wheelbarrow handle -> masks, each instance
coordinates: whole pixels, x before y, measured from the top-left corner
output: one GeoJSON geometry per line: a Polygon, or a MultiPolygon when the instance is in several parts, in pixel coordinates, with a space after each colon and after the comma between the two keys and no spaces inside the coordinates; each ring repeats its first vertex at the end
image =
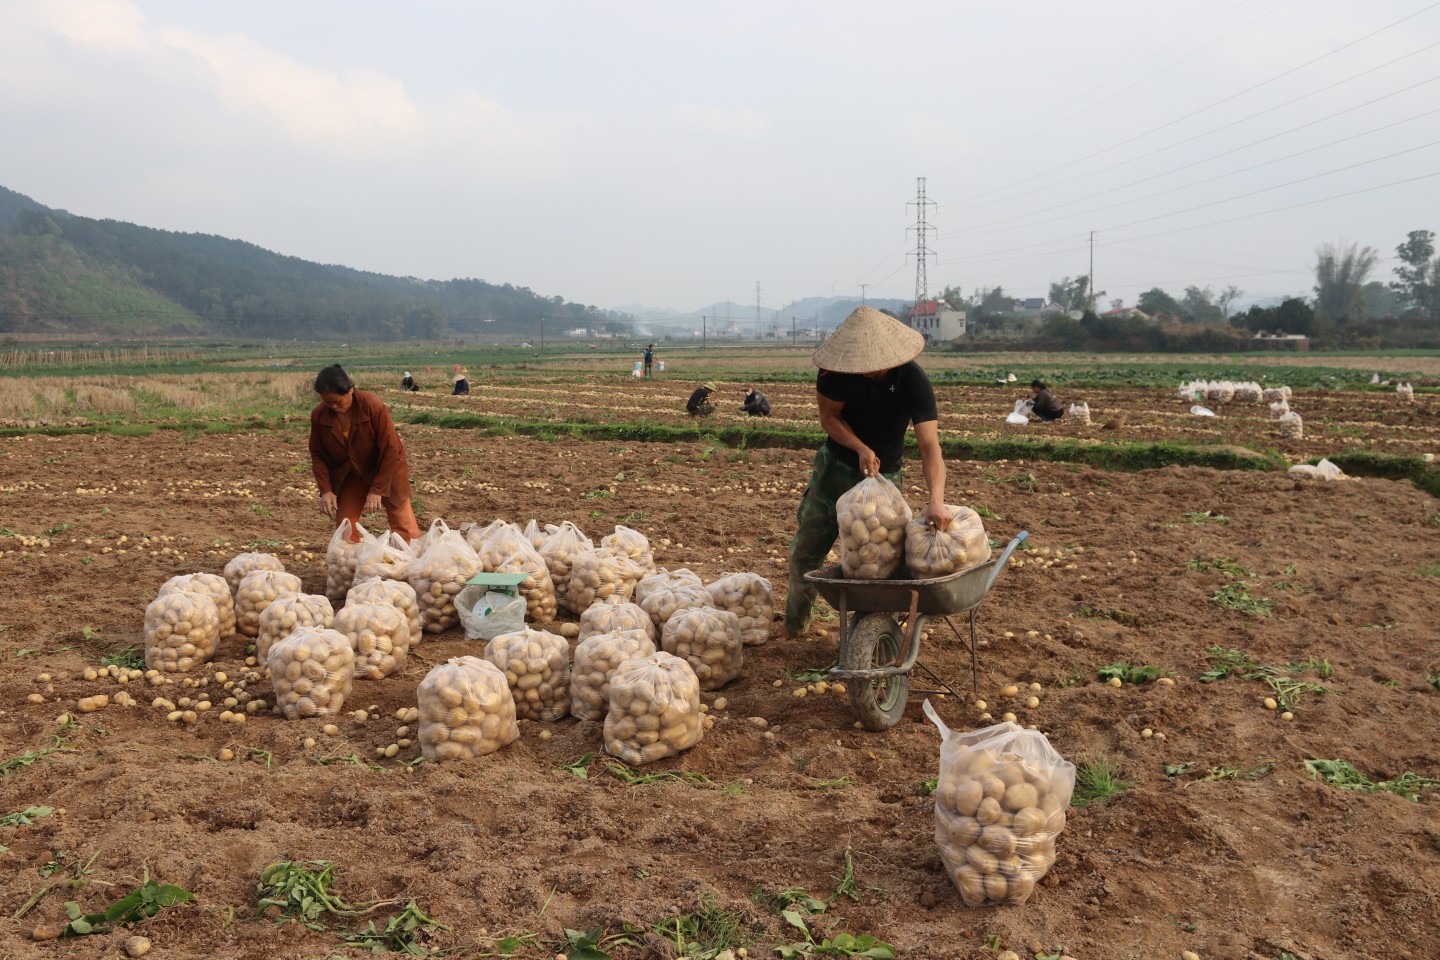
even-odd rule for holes
{"type": "Polygon", "coordinates": [[[1029,536],[1027,531],[1021,531],[1009,542],[992,568],[987,580],[983,593],[988,593],[994,582],[1002,571],[1011,555],[1029,536]]]}

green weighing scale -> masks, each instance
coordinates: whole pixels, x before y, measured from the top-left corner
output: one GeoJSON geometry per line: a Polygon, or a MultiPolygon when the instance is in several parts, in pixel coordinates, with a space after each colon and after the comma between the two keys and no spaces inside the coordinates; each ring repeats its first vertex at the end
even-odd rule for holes
{"type": "Polygon", "coordinates": [[[487,592],[501,593],[511,598],[518,598],[518,586],[528,578],[529,574],[525,573],[497,573],[478,572],[467,581],[467,585],[481,586],[487,592]]]}
{"type": "Polygon", "coordinates": [[[518,586],[530,576],[525,573],[479,572],[467,581],[467,585],[461,592],[461,596],[467,596],[472,590],[480,595],[467,603],[471,611],[469,619],[465,621],[466,636],[470,639],[490,639],[500,634],[525,628],[524,616],[527,603],[518,595],[518,586]]]}

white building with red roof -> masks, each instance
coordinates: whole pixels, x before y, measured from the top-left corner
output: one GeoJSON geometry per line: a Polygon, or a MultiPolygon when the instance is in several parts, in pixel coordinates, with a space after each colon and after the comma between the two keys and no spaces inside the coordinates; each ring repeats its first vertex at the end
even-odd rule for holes
{"type": "Polygon", "coordinates": [[[954,308],[948,302],[936,299],[918,301],[906,317],[908,325],[925,336],[929,343],[953,341],[965,336],[967,331],[967,311],[954,308]]]}

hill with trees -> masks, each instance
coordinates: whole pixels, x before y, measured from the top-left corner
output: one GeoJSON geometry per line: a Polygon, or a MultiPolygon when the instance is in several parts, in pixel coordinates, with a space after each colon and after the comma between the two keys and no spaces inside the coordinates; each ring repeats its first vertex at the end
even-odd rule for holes
{"type": "Polygon", "coordinates": [[[437,339],[457,335],[538,336],[541,317],[554,332],[579,327],[627,332],[629,316],[534,293],[527,288],[469,278],[440,281],[382,275],[280,255],[246,242],[204,234],[171,232],[112,220],[97,220],[46,207],[0,186],[0,333],[92,334],[98,336],[199,336],[368,340],[437,339]]]}

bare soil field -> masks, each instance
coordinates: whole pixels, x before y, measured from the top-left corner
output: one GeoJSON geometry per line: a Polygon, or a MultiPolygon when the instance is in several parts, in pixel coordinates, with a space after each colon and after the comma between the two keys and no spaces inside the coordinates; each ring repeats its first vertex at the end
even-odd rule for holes
{"type": "MultiPolygon", "coordinates": [[[[934,806],[924,784],[938,773],[939,738],[913,691],[903,722],[883,734],[859,730],[845,696],[796,696],[798,671],[832,664],[837,648],[833,613],[807,638],[747,648],[741,677],[704,698],[716,723],[693,750],[640,771],[686,771],[706,779],[629,785],[608,772],[597,722],[522,723],[519,741],[476,762],[417,765],[418,745],[380,760],[429,668],[480,648],[455,630],[423,640],[399,676],[357,683],[346,708],[370,708],[367,720],[287,721],[267,711],[234,726],[210,714],[177,726],[149,704],[155,687],[81,678],[103,656],[141,643],[143,609],[170,575],[220,569],[241,550],[276,552],[311,592],[324,592],[328,522],[318,513],[301,429],[250,434],[24,437],[0,439],[0,573],[7,587],[0,620],[0,816],[43,804],[55,813],[0,832],[0,958],[116,957],[126,936],[144,933],[158,958],[294,958],[362,955],[327,932],[257,917],[259,872],[278,860],[332,860],[349,901],[399,901],[375,912],[380,924],[412,898],[447,928],[425,941],[455,957],[498,956],[510,937],[540,936],[512,956],[553,957],[564,927],[628,935],[606,949],[616,958],[677,957],[673,919],[705,945],[720,938],[701,921],[731,915],[740,925],[725,941],[759,958],[801,937],[780,918],[776,894],[799,887],[829,899],[853,864],[853,896],[836,895],[811,930],[874,935],[910,958],[993,958],[999,950],[1087,959],[1174,958],[1189,949],[1207,960],[1381,958],[1433,956],[1440,919],[1440,793],[1343,790],[1312,777],[1304,760],[1345,758],[1373,782],[1440,775],[1440,640],[1440,504],[1408,483],[1369,479],[1319,483],[1271,473],[1172,468],[1127,474],[1042,462],[950,462],[950,501],[985,508],[992,539],[1028,530],[1033,538],[980,607],[977,693],[971,694],[970,651],[943,621],[933,621],[920,660],[963,697],[915,677],[951,727],[985,726],[974,700],[1038,726],[1069,760],[1112,760],[1129,788],[1071,813],[1054,868],[1024,907],[966,909],[945,874],[933,841],[934,806]],[[66,923],[65,901],[98,911],[148,876],[193,891],[197,900],[120,933],[46,941],[66,923]],[[1295,693],[1291,721],[1263,704],[1272,686],[1239,676],[1201,682],[1223,646],[1311,687],[1295,693]],[[1102,683],[1097,670],[1121,662],[1167,672],[1175,683],[1102,683]],[[87,695],[129,690],[139,702],[55,721],[87,695]],[[1040,683],[1036,708],[1000,694],[1005,685],[1040,683]],[[566,768],[590,753],[585,779],[566,768]]],[[[552,442],[403,424],[421,520],[572,520],[596,539],[620,521],[650,536],[660,566],[769,575],[782,602],[794,509],[809,472],[809,452],[683,444],[552,442]]],[[[1089,396],[1098,427],[1115,410],[1138,437],[1214,430],[1216,442],[1277,448],[1299,460],[1354,443],[1411,452],[1434,449],[1434,409],[1369,394],[1332,394],[1294,401],[1313,428],[1301,442],[1274,438],[1260,408],[1197,424],[1178,400],[1118,390],[1089,396]]],[[[684,383],[617,384],[595,390],[478,381],[470,399],[385,396],[392,402],[575,418],[578,403],[616,417],[664,415],[684,402],[684,383]]],[[[1009,393],[944,389],[945,430],[1002,429],[1009,393]]],[[[773,390],[778,418],[809,418],[812,391],[798,384],[773,390]]],[[[244,673],[242,641],[230,639],[199,677],[244,673]]],[[[918,465],[906,468],[911,503],[922,503],[918,465]]]]}

